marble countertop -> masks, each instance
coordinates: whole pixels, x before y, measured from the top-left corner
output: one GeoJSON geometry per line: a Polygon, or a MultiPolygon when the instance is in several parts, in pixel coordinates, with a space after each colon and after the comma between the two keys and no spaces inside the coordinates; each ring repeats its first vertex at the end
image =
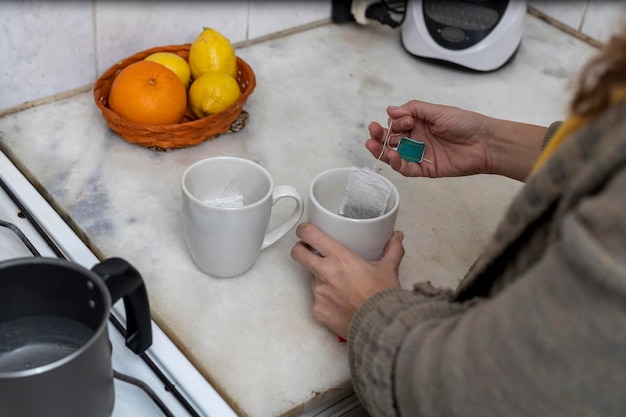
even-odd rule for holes
{"type": "MultiPolygon", "coordinates": [[[[92,91],[0,118],[0,148],[12,158],[100,257],[121,256],[137,267],[146,281],[154,319],[239,414],[247,416],[296,415],[349,386],[346,346],[311,317],[310,274],[290,259],[290,249],[297,240],[293,231],[263,253],[250,271],[236,278],[220,279],[203,274],[194,264],[186,248],[181,229],[180,178],[185,168],[200,159],[220,155],[234,155],[254,160],[270,171],[276,184],[292,184],[305,196],[310,179],[323,170],[341,166],[373,166],[374,160],[364,147],[369,121],[386,122],[385,107],[415,98],[457,106],[504,118],[545,125],[565,115],[570,86],[585,58],[595,49],[528,15],[523,43],[512,63],[493,73],[474,73],[446,67],[411,57],[402,49],[399,31],[375,24],[365,26],[328,24],[236,50],[256,72],[257,87],[244,108],[251,114],[247,127],[236,133],[223,135],[190,148],[163,153],[128,143],[109,130],[94,103],[92,91]]],[[[405,231],[406,256],[400,270],[402,285],[408,288],[416,281],[427,279],[438,285],[455,286],[481,251],[521,182],[488,175],[448,179],[407,179],[385,167],[381,172],[397,186],[402,200],[396,228],[405,231]]]]}

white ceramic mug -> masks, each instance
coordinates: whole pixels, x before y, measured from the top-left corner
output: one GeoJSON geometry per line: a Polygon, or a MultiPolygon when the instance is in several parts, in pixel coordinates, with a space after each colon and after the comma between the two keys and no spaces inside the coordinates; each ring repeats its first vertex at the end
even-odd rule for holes
{"type": "Polygon", "coordinates": [[[310,184],[307,208],[307,221],[315,225],[328,235],[367,260],[374,261],[381,258],[385,247],[394,230],[400,202],[398,190],[388,179],[380,176],[391,188],[391,193],[384,214],[378,217],[365,219],[354,219],[338,215],[351,167],[331,169],[323,172],[314,178],[310,184]]]}
{"type": "Polygon", "coordinates": [[[182,177],[182,216],[184,233],[188,248],[196,265],[207,274],[219,277],[231,277],[239,275],[249,270],[256,261],[260,252],[280,239],[301,219],[304,207],[302,196],[295,187],[288,185],[274,186],[272,178],[266,169],[251,160],[234,157],[213,157],[196,162],[186,169],[182,177]],[[273,205],[283,198],[295,199],[296,207],[284,222],[269,232],[268,227],[273,205]],[[228,206],[222,207],[215,205],[215,199],[223,200],[225,196],[243,197],[243,201],[239,207],[228,206]]]}

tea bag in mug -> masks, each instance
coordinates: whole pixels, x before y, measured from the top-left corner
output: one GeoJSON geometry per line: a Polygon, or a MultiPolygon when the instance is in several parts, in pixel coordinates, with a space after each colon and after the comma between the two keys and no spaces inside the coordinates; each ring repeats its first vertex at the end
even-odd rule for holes
{"type": "Polygon", "coordinates": [[[231,193],[231,190],[236,181],[240,177],[241,171],[240,169],[235,175],[231,181],[226,189],[222,192],[221,196],[206,201],[204,202],[214,207],[227,208],[239,208],[244,206],[244,202],[243,195],[239,193],[231,193]]]}
{"type": "Polygon", "coordinates": [[[353,167],[348,177],[344,194],[339,210],[339,214],[346,217],[357,219],[365,219],[378,217],[384,214],[392,191],[391,186],[379,175],[369,169],[353,167]]]}
{"type": "Polygon", "coordinates": [[[243,199],[243,194],[236,194],[207,200],[204,202],[214,207],[229,208],[235,208],[244,206],[243,199]]]}
{"type": "Polygon", "coordinates": [[[339,212],[340,215],[356,219],[363,219],[379,217],[384,214],[386,209],[391,192],[391,187],[380,176],[375,173],[376,167],[382,156],[385,148],[389,142],[391,134],[392,119],[389,117],[387,130],[383,145],[383,149],[372,169],[359,168],[353,167],[349,175],[339,212]]]}

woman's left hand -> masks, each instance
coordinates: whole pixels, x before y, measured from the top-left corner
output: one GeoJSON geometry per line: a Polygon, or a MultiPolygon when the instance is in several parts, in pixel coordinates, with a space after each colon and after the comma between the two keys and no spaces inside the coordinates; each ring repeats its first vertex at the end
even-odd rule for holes
{"type": "Polygon", "coordinates": [[[374,294],[388,288],[399,288],[398,271],[400,263],[404,255],[404,248],[402,243],[403,235],[401,231],[395,231],[386,246],[383,256],[379,261],[368,262],[338,242],[328,236],[315,226],[309,223],[301,223],[295,233],[301,239],[292,249],[291,254],[292,258],[313,273],[312,287],[315,299],[313,307],[313,317],[342,337],[346,338],[351,320],[357,309],[374,294]]]}

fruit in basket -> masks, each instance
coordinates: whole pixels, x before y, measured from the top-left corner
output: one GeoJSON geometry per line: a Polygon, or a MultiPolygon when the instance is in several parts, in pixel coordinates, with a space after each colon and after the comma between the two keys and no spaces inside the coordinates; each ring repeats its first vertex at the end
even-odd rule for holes
{"type": "Polygon", "coordinates": [[[138,123],[151,124],[171,124],[178,123],[182,118],[186,109],[187,93],[183,84],[176,74],[164,66],[155,62],[142,60],[131,64],[119,72],[112,84],[108,99],[109,108],[125,119],[138,123]]]}
{"type": "Polygon", "coordinates": [[[191,71],[188,62],[184,58],[177,54],[172,52],[155,52],[144,59],[147,60],[159,63],[165,66],[175,73],[180,79],[185,87],[187,88],[189,85],[191,77],[191,71]]]}
{"type": "Polygon", "coordinates": [[[199,118],[209,115],[222,112],[232,105],[239,99],[241,92],[237,81],[231,76],[227,74],[218,72],[210,72],[201,76],[193,81],[189,89],[188,94],[190,107],[193,113],[199,118]]]}
{"type": "Polygon", "coordinates": [[[192,76],[195,79],[208,72],[222,72],[236,78],[237,70],[236,54],[228,38],[216,30],[211,28],[205,28],[193,42],[190,47],[188,60],[192,76]]]}

